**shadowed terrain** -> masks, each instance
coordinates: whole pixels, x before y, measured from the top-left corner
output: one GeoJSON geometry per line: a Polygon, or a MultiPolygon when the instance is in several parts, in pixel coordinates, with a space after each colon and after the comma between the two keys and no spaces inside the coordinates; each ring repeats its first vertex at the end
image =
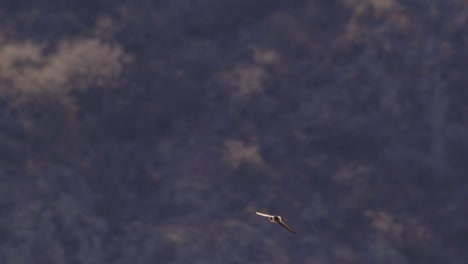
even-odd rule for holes
{"type": "Polygon", "coordinates": [[[355,263],[404,264],[417,263],[468,263],[466,247],[468,186],[466,158],[468,154],[468,2],[463,0],[294,0],[106,1],[50,1],[3,1],[0,5],[0,264],[105,263],[282,263],[305,263],[312,264],[355,263]],[[296,232],[297,236],[255,214],[256,211],[281,215],[296,232]]]}

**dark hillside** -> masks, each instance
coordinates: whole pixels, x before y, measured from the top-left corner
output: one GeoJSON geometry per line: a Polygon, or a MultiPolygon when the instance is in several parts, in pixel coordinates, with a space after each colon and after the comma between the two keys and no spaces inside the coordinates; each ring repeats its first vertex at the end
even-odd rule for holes
{"type": "Polygon", "coordinates": [[[425,263],[468,263],[467,239],[468,163],[468,1],[458,0],[296,0],[108,1],[1,1],[0,6],[0,264],[100,263],[306,263],[311,264],[346,263],[425,263]],[[283,215],[298,233],[297,237],[256,215],[256,211],[283,215]]]}

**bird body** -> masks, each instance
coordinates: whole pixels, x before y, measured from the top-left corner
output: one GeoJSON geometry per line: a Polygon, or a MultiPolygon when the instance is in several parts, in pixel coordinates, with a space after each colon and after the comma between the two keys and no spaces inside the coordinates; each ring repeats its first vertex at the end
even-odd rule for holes
{"type": "Polygon", "coordinates": [[[256,212],[256,214],[261,216],[266,217],[268,218],[270,222],[275,223],[277,223],[289,231],[295,234],[297,233],[292,229],[285,223],[286,219],[281,217],[281,216],[274,215],[270,215],[258,212],[256,212]]]}

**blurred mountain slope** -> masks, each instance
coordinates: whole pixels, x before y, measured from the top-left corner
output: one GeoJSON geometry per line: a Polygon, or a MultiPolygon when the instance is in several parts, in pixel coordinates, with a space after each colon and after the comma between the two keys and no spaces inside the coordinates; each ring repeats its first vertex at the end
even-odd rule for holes
{"type": "Polygon", "coordinates": [[[244,1],[100,1],[60,2],[4,1],[0,6],[0,224],[0,263],[403,263],[467,263],[468,255],[466,251],[468,182],[465,158],[468,153],[467,63],[468,7],[465,1],[338,0],[334,1],[244,1]],[[255,215],[255,210],[284,216],[299,235],[292,235],[255,215]]]}

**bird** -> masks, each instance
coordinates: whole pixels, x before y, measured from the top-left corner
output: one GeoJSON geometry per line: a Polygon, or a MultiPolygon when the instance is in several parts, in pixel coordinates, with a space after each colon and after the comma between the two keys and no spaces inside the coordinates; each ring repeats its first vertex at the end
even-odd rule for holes
{"type": "Polygon", "coordinates": [[[256,214],[261,216],[266,217],[268,218],[270,222],[275,223],[277,223],[289,231],[295,234],[297,233],[287,225],[286,224],[284,221],[286,221],[286,219],[281,217],[281,216],[274,215],[270,215],[258,212],[256,212],[256,214]]]}

